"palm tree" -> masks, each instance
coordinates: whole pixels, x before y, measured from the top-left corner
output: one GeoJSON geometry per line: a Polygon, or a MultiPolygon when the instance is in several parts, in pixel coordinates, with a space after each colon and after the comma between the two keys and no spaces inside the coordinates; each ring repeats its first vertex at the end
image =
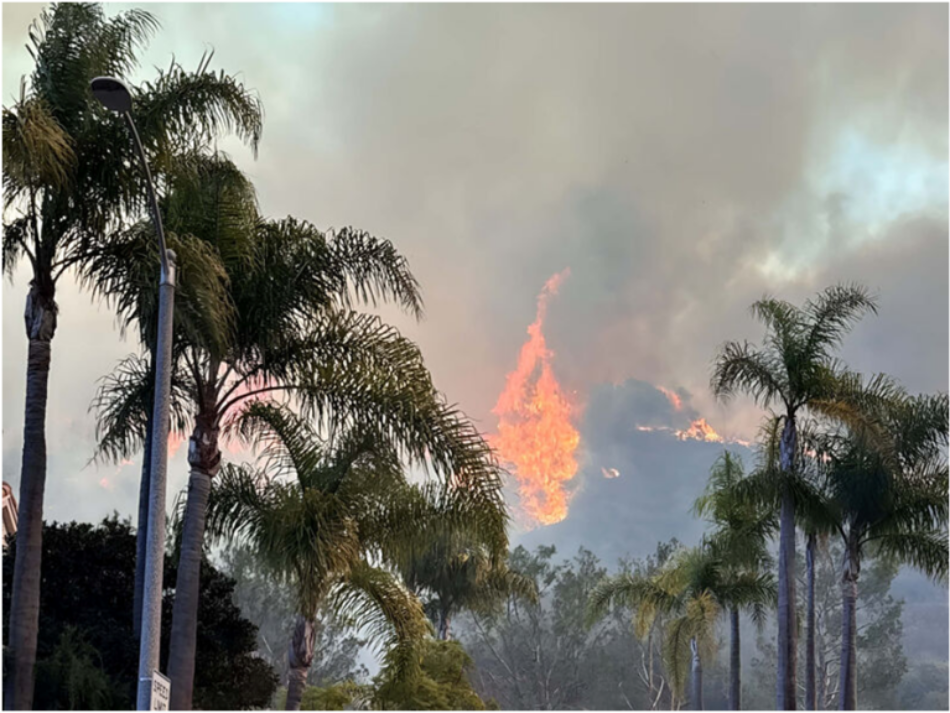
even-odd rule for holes
{"type": "MultiPolygon", "coordinates": [[[[233,325],[233,309],[227,289],[228,280],[219,251],[219,245],[235,251],[244,250],[259,218],[254,186],[226,155],[198,149],[173,157],[163,178],[166,189],[159,202],[169,243],[174,250],[180,279],[176,294],[173,361],[180,364],[184,345],[201,340],[223,349],[233,325]]],[[[154,278],[159,259],[151,220],[143,220],[122,232],[85,264],[81,277],[97,285],[97,291],[119,314],[123,331],[135,325],[145,354],[124,359],[113,372],[103,378],[92,406],[99,411],[96,459],[117,460],[128,458],[142,446],[143,465],[140,489],[133,618],[135,635],[139,635],[149,499],[154,361],[158,291],[154,278]]],[[[173,427],[181,437],[187,425],[186,394],[182,393],[180,379],[174,379],[173,427]]]]}
{"type": "MultiPolygon", "coordinates": [[[[715,527],[710,537],[710,544],[722,560],[724,581],[731,581],[742,575],[758,576],[759,572],[769,572],[773,560],[768,553],[767,544],[777,525],[774,510],[739,498],[737,491],[745,478],[742,462],[738,455],[725,450],[712,467],[705,492],[695,503],[694,510],[699,516],[707,518],[715,527]]],[[[761,618],[761,608],[767,604],[768,599],[753,599],[733,602],[729,610],[730,626],[730,676],[729,701],[731,710],[741,710],[741,672],[740,609],[746,605],[761,618]]]]}
{"type": "MultiPolygon", "coordinates": [[[[290,675],[286,709],[298,710],[313,652],[315,623],[318,610],[328,601],[355,622],[374,624],[394,632],[388,658],[396,678],[411,678],[419,666],[412,647],[431,630],[418,600],[387,570],[367,564],[371,560],[381,565],[390,564],[416,537],[420,522],[405,516],[417,511],[420,489],[407,483],[396,446],[384,435],[358,429],[321,440],[311,426],[281,407],[257,402],[242,415],[240,426],[244,435],[264,444],[266,464],[264,472],[227,466],[209,501],[208,532],[220,536],[245,539],[277,577],[295,589],[299,617],[290,650],[290,675]]],[[[450,521],[463,514],[478,518],[477,502],[495,509],[499,505],[490,494],[495,484],[468,482],[469,486],[484,485],[483,491],[469,487],[456,494],[457,507],[445,514],[450,521]]],[[[453,490],[442,486],[423,496],[453,490]]],[[[489,515],[482,520],[495,524],[499,519],[489,515]]]]}
{"type": "MultiPolygon", "coordinates": [[[[830,519],[836,523],[835,532],[841,539],[844,549],[842,565],[842,645],[839,694],[839,709],[854,710],[857,704],[856,604],[862,559],[868,549],[911,566],[936,579],[946,579],[950,557],[947,540],[948,504],[948,466],[946,456],[948,433],[948,399],[946,394],[911,396],[887,388],[887,398],[878,400],[882,411],[881,418],[893,442],[893,456],[865,434],[843,428],[825,435],[819,451],[823,463],[821,488],[830,519]]],[[[878,377],[869,381],[864,388],[878,394],[886,381],[878,377]]]]}
{"type": "Polygon", "coordinates": [[[773,514],[779,512],[784,492],[790,492],[796,521],[806,534],[806,615],[805,708],[812,711],[817,708],[816,664],[815,653],[816,629],[815,602],[815,562],[816,550],[833,530],[835,522],[828,512],[818,481],[823,464],[815,449],[820,427],[817,421],[810,419],[799,423],[796,459],[797,471],[790,473],[782,473],[780,463],[782,419],[774,416],[766,418],[760,431],[757,468],[753,473],[732,483],[729,496],[746,507],[773,514]]]}
{"type": "MultiPolygon", "coordinates": [[[[796,466],[797,420],[802,411],[811,411],[848,419],[854,415],[841,393],[837,375],[841,368],[834,356],[834,352],[855,323],[866,312],[876,312],[876,302],[863,287],[840,285],[828,288],[800,308],[787,302],[767,297],[752,304],[752,314],[763,321],[767,330],[764,346],[758,349],[747,342],[728,342],[723,345],[716,359],[711,386],[718,399],[726,399],[738,392],[748,393],[762,407],[781,406],[783,426],[780,442],[779,462],[782,473],[794,473],[796,466]]],[[[795,516],[791,493],[781,498],[778,575],[778,652],[777,709],[796,709],[796,676],[797,642],[795,579],[795,516]]]]}
{"type": "MultiPolygon", "coordinates": [[[[421,315],[421,300],[415,279],[392,244],[349,228],[326,236],[308,223],[288,219],[281,221],[257,220],[246,234],[213,235],[214,246],[226,268],[228,297],[233,309],[233,322],[225,344],[209,343],[202,334],[186,335],[173,382],[184,396],[191,433],[189,455],[191,470],[182,535],[169,660],[173,708],[189,708],[194,671],[198,582],[207,503],[212,481],[220,466],[219,434],[255,400],[280,398],[293,403],[305,417],[329,427],[372,423],[391,438],[406,459],[462,481],[487,479],[499,484],[498,467],[487,444],[460,411],[447,404],[435,389],[417,347],[379,319],[350,309],[351,304],[393,300],[413,315],[421,315]]],[[[110,392],[103,413],[120,412],[141,386],[128,382],[110,392]]],[[[125,425],[121,420],[115,424],[121,432],[125,425]]]]}
{"type": "Polygon", "coordinates": [[[703,659],[712,656],[715,650],[715,622],[724,610],[751,607],[757,618],[763,617],[764,608],[775,598],[774,585],[769,575],[731,569],[723,562],[719,549],[707,540],[699,546],[679,551],[661,571],[652,577],[626,573],[604,580],[594,591],[588,604],[588,621],[604,616],[611,606],[620,605],[636,611],[635,628],[638,636],[642,638],[658,615],[670,616],[663,648],[663,660],[675,696],[682,697],[688,677],[691,684],[690,702],[693,709],[703,710],[703,659]]]}
{"type": "MultiPolygon", "coordinates": [[[[512,597],[535,603],[538,597],[535,581],[509,568],[505,559],[499,557],[484,543],[469,535],[443,532],[430,541],[428,546],[410,548],[400,563],[399,570],[406,585],[418,596],[430,595],[426,607],[436,626],[437,639],[444,640],[450,639],[450,625],[454,616],[462,610],[482,612],[488,611],[512,597]]],[[[430,515],[438,520],[440,511],[436,508],[430,515]]]]}
{"type": "MultiPolygon", "coordinates": [[[[130,138],[121,118],[109,116],[92,97],[88,82],[99,75],[126,76],[135,65],[138,52],[158,26],[151,14],[137,9],[106,18],[100,5],[63,3],[44,10],[31,28],[31,53],[36,63],[29,81],[23,80],[18,101],[3,110],[3,180],[11,216],[4,221],[3,264],[9,275],[24,256],[33,272],[24,315],[29,347],[21,477],[17,564],[14,572],[10,642],[14,671],[7,705],[18,708],[31,708],[40,592],[41,526],[46,474],[45,426],[51,347],[57,324],[56,286],[62,275],[89,259],[124,219],[144,213],[144,184],[135,161],[126,161],[130,138]]],[[[154,82],[133,91],[142,142],[157,168],[176,147],[211,137],[228,128],[255,147],[260,137],[261,115],[259,103],[233,77],[209,71],[204,61],[196,72],[187,72],[175,63],[154,82]]]]}

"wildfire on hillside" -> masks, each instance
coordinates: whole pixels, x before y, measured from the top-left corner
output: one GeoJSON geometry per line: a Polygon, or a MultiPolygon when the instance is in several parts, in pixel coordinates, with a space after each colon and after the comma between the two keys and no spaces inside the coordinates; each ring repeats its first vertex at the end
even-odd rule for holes
{"type": "Polygon", "coordinates": [[[680,396],[673,391],[660,386],[655,387],[668,398],[675,411],[682,411],[682,401],[680,396]]]}
{"type": "Polygon", "coordinates": [[[499,420],[498,433],[489,439],[503,462],[510,466],[517,481],[522,508],[528,516],[538,523],[547,525],[561,521],[567,516],[569,497],[565,485],[574,478],[578,468],[575,454],[581,437],[572,422],[574,407],[562,390],[552,370],[553,353],[546,345],[543,328],[548,302],[556,293],[562,281],[569,276],[569,268],[549,278],[538,298],[536,319],[527,329],[528,339],[522,347],[515,370],[507,375],[506,384],[493,410],[499,420]]]}
{"type": "Polygon", "coordinates": [[[681,440],[694,439],[709,442],[723,442],[724,439],[710,426],[704,418],[699,418],[691,423],[690,427],[684,430],[678,431],[674,434],[681,440]]]}

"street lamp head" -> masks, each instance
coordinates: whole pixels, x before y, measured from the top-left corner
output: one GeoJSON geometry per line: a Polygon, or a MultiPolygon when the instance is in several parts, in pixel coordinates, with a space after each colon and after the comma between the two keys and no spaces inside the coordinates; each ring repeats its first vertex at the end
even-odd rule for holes
{"type": "Polygon", "coordinates": [[[120,80],[109,77],[97,77],[91,81],[91,89],[94,96],[109,110],[122,114],[128,113],[132,106],[132,99],[129,90],[120,80]]]}

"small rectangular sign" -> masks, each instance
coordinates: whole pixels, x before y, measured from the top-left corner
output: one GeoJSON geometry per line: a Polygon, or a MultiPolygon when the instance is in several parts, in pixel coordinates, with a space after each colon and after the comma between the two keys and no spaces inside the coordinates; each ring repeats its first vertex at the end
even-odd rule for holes
{"type": "Polygon", "coordinates": [[[154,671],[152,678],[152,689],[150,710],[155,711],[165,711],[169,710],[170,689],[171,685],[170,680],[157,671],[154,671]]]}

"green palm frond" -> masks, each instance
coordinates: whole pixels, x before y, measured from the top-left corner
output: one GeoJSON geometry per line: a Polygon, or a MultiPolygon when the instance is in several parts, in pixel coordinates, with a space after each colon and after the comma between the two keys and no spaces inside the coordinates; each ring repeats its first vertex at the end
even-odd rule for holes
{"type": "Polygon", "coordinates": [[[683,615],[675,618],[666,625],[666,635],[662,648],[662,655],[664,667],[671,687],[678,697],[683,696],[688,679],[691,654],[690,642],[694,635],[694,628],[693,623],[688,616],[683,615]]]}
{"type": "MultiPolygon", "coordinates": [[[[80,284],[102,300],[116,312],[122,331],[134,325],[141,341],[149,350],[153,349],[158,317],[160,259],[157,241],[151,223],[140,223],[119,235],[80,264],[79,274],[80,284]]],[[[168,233],[168,247],[176,252],[177,277],[173,334],[180,344],[192,344],[202,341],[220,351],[224,350],[233,329],[234,316],[228,293],[228,277],[214,248],[203,241],[192,236],[168,233]]]]}
{"type": "Polygon", "coordinates": [[[355,514],[336,496],[312,488],[302,489],[298,483],[269,479],[261,472],[244,467],[227,466],[223,469],[209,499],[207,526],[210,535],[248,543],[270,569],[295,587],[301,615],[313,619],[320,602],[336,578],[347,573],[362,555],[355,514]]]}
{"type": "Polygon", "coordinates": [[[413,681],[421,671],[420,646],[432,632],[432,628],[418,599],[408,592],[391,573],[362,562],[355,565],[331,593],[328,600],[329,609],[342,619],[357,622],[367,630],[371,641],[375,643],[378,650],[386,650],[385,666],[397,681],[413,681]]]}
{"type": "Polygon", "coordinates": [[[286,390],[292,393],[304,417],[327,425],[331,432],[361,425],[370,425],[396,445],[401,456],[425,468],[432,468],[446,479],[491,498],[501,499],[501,471],[488,444],[461,411],[449,405],[435,389],[418,347],[375,316],[335,311],[324,314],[306,333],[289,335],[278,348],[268,350],[269,361],[254,373],[255,377],[271,383],[286,384],[286,390]]]}
{"type": "Polygon", "coordinates": [[[777,590],[774,576],[770,573],[760,573],[748,571],[729,573],[718,586],[717,598],[723,606],[752,610],[754,619],[760,621],[766,610],[775,607],[777,600],[777,590]]]}
{"type": "MultiPolygon", "coordinates": [[[[154,394],[154,374],[149,360],[139,355],[129,355],[119,363],[111,373],[101,378],[89,411],[96,411],[96,447],[92,460],[116,461],[131,457],[142,445],[150,418],[154,394]]],[[[178,369],[172,373],[170,395],[171,430],[183,438],[192,420],[189,408],[191,390],[187,374],[178,369]]]]}
{"type": "Polygon", "coordinates": [[[44,186],[50,186],[62,191],[69,186],[76,159],[72,139],[63,129],[52,115],[48,104],[40,97],[26,97],[24,89],[18,102],[11,108],[4,107],[2,116],[3,180],[7,203],[11,203],[44,186]]]}
{"type": "MultiPolygon", "coordinates": [[[[348,227],[330,234],[329,242],[334,269],[345,278],[354,294],[362,303],[376,305],[378,301],[393,300],[419,320],[424,312],[419,284],[411,272],[406,258],[399,253],[390,241],[378,239],[363,231],[348,227]]],[[[345,306],[350,306],[353,302],[348,291],[343,294],[345,306]]]]}
{"type": "Polygon", "coordinates": [[[868,312],[877,314],[877,300],[865,287],[855,284],[849,285],[837,285],[827,288],[814,299],[807,300],[803,310],[809,317],[810,325],[805,346],[806,359],[823,359],[830,358],[832,349],[840,346],[844,338],[862,316],[868,312]]]}
{"type": "Polygon", "coordinates": [[[163,156],[169,158],[180,151],[211,142],[219,133],[232,133],[250,146],[256,156],[263,128],[263,109],[259,96],[223,70],[216,72],[209,70],[212,52],[202,56],[196,71],[188,71],[175,61],[153,81],[144,83],[134,92],[133,107],[143,144],[155,152],[161,165],[163,156]]]}
{"type": "Polygon", "coordinates": [[[640,612],[644,615],[637,618],[635,629],[638,636],[642,638],[652,625],[654,618],[659,614],[668,614],[676,610],[680,603],[676,589],[668,577],[649,577],[627,573],[622,573],[614,577],[603,580],[593,589],[588,601],[587,618],[589,626],[607,614],[613,606],[620,606],[640,612]]]}
{"type": "Polygon", "coordinates": [[[749,343],[727,342],[721,348],[720,353],[715,363],[711,384],[711,388],[715,396],[722,400],[727,400],[738,392],[748,392],[759,405],[767,406],[778,400],[787,401],[787,385],[783,380],[781,364],[769,353],[754,349],[749,343]]]}
{"type": "Polygon", "coordinates": [[[948,575],[948,563],[950,563],[950,554],[946,530],[938,531],[921,531],[893,532],[883,535],[873,541],[879,553],[896,558],[896,560],[910,565],[936,581],[946,583],[948,575]]]}
{"type": "Polygon", "coordinates": [[[782,300],[766,297],[754,303],[751,309],[753,316],[765,323],[766,331],[763,347],[759,350],[746,343],[728,342],[721,348],[716,360],[711,386],[718,398],[728,398],[738,391],[747,392],[758,404],[768,407],[777,400],[783,403],[789,416],[794,416],[801,407],[812,409],[821,405],[832,414],[834,405],[828,386],[839,367],[831,354],[862,315],[876,310],[874,301],[863,287],[853,286],[830,287],[802,309],[782,300]]]}

